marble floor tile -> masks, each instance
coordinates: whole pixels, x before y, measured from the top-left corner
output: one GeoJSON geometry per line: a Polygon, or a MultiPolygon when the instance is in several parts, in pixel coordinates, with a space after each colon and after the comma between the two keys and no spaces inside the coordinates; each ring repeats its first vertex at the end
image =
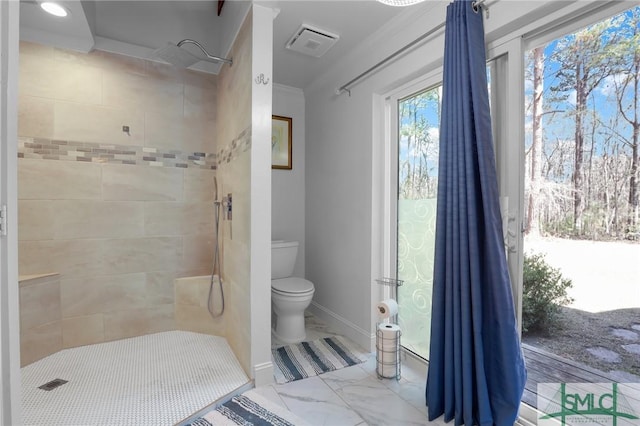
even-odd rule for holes
{"type": "MultiPolygon", "coordinates": [[[[440,418],[431,423],[427,419],[427,412],[424,393],[426,381],[426,368],[415,369],[406,363],[401,364],[401,380],[389,379],[378,379],[376,372],[376,354],[371,352],[368,360],[363,363],[313,377],[284,384],[265,386],[255,389],[263,396],[276,403],[284,406],[313,425],[342,426],[354,426],[377,425],[392,426],[435,425],[439,426],[446,425],[440,418]]],[[[312,340],[337,334],[312,315],[305,315],[307,340],[312,340]]],[[[272,347],[279,344],[272,338],[272,347]]]]}
{"type": "Polygon", "coordinates": [[[376,375],[376,357],[375,353],[372,353],[369,359],[363,363],[359,364],[360,368],[364,370],[366,372],[371,375],[376,375]]]}
{"type": "Polygon", "coordinates": [[[271,384],[266,386],[262,386],[254,389],[254,392],[274,403],[286,408],[286,405],[276,390],[271,384]]]}
{"type": "Polygon", "coordinates": [[[319,377],[333,390],[339,389],[347,385],[356,383],[371,377],[370,374],[365,371],[357,365],[349,367],[322,374],[319,377]]]}
{"type": "Polygon", "coordinates": [[[393,425],[398,426],[403,425],[423,425],[427,423],[425,414],[403,399],[399,395],[392,391],[379,380],[373,377],[368,378],[353,384],[347,385],[337,390],[336,393],[371,426],[378,425],[393,425]]]}
{"type": "Polygon", "coordinates": [[[303,418],[312,425],[340,426],[354,426],[360,423],[364,420],[358,413],[350,408],[333,390],[317,376],[301,380],[274,386],[287,408],[295,414],[303,418]]]}
{"type": "Polygon", "coordinates": [[[425,415],[427,414],[425,393],[426,383],[426,377],[424,382],[420,383],[416,382],[412,382],[402,378],[398,381],[391,379],[380,379],[381,382],[391,390],[425,415]]]}

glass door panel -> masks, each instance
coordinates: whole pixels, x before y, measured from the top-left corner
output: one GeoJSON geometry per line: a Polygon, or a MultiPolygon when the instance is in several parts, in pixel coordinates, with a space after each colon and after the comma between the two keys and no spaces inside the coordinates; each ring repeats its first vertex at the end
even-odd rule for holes
{"type": "Polygon", "coordinates": [[[397,277],[405,282],[399,289],[398,296],[399,310],[398,321],[402,330],[402,345],[407,349],[428,360],[430,339],[431,299],[432,293],[438,171],[438,156],[441,86],[439,86],[398,101],[398,167],[397,230],[397,277]]]}

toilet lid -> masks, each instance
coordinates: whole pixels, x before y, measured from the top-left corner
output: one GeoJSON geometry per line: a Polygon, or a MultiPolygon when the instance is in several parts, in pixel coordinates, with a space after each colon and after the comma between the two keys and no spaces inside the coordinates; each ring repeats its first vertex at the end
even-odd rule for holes
{"type": "Polygon", "coordinates": [[[314,286],[312,282],[309,281],[302,278],[294,277],[287,277],[289,278],[276,279],[271,281],[271,286],[273,290],[284,293],[306,293],[314,290],[314,286]]]}

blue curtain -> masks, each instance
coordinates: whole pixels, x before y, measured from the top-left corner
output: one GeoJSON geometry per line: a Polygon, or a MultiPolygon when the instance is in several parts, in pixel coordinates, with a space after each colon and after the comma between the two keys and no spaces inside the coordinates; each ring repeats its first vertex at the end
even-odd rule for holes
{"type": "Polygon", "coordinates": [[[514,425],[526,380],[526,371],[518,334],[511,288],[502,235],[502,224],[493,147],[487,85],[484,33],[482,12],[475,12],[470,0],[456,0],[448,6],[446,23],[442,110],[440,133],[439,176],[437,208],[436,243],[432,308],[430,357],[426,389],[426,401],[430,421],[443,415],[446,422],[455,419],[455,425],[514,425]]]}

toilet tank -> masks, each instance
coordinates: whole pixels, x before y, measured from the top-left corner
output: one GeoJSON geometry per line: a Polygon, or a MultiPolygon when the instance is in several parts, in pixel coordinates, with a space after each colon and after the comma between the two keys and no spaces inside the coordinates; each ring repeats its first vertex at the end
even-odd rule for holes
{"type": "Polygon", "coordinates": [[[298,241],[272,241],[272,257],[271,264],[272,266],[271,279],[277,279],[289,277],[293,274],[298,250],[298,241]]]}

